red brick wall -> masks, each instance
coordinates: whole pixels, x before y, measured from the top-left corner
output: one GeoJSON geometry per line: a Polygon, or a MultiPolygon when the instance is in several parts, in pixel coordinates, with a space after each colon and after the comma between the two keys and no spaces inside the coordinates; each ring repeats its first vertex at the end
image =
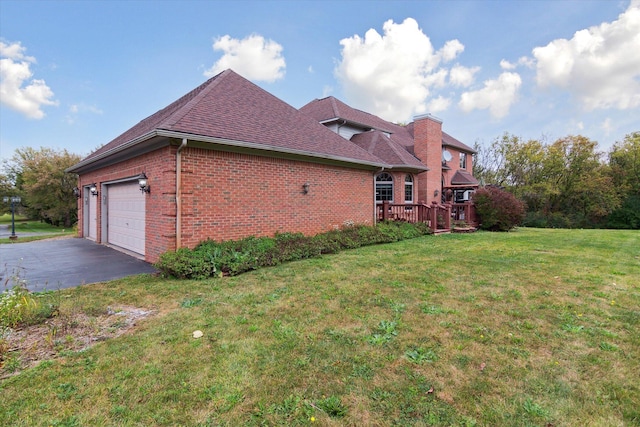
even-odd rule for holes
{"type": "MultiPolygon", "coordinates": [[[[311,235],[342,226],[347,220],[359,224],[374,224],[373,172],[304,162],[186,147],[182,152],[182,246],[191,247],[208,238],[219,241],[236,239],[251,236],[271,236],[278,232],[300,232],[311,235]],[[306,181],[310,184],[308,194],[303,194],[303,185],[306,181]]],[[[152,191],[146,195],[146,262],[156,262],[163,251],[176,249],[176,229],[176,146],[163,148],[141,156],[82,175],[78,183],[81,188],[94,182],[100,187],[101,183],[132,177],[145,171],[152,191]]],[[[79,235],[83,237],[83,198],[79,198],[79,235]]],[[[98,242],[103,242],[100,224],[102,203],[98,203],[98,242]]]]}
{"type": "MultiPolygon", "coordinates": [[[[81,175],[79,181],[80,188],[95,182],[100,192],[97,207],[98,216],[97,237],[96,242],[105,243],[107,239],[102,236],[101,226],[103,193],[101,187],[102,183],[135,177],[143,172],[147,175],[151,189],[151,194],[145,194],[146,200],[146,215],[145,219],[146,239],[145,259],[150,262],[155,262],[163,251],[161,248],[175,247],[175,154],[175,147],[166,147],[147,154],[81,175]]],[[[83,219],[84,215],[84,197],[79,198],[78,231],[80,238],[84,235],[83,219]]]]}
{"type": "Polygon", "coordinates": [[[428,204],[434,201],[440,202],[440,195],[434,196],[434,190],[441,192],[442,148],[442,122],[432,116],[427,115],[414,118],[414,150],[415,154],[430,170],[424,173],[418,174],[418,191],[417,200],[426,202],[428,204]]]}
{"type": "MultiPolygon", "coordinates": [[[[452,156],[452,160],[447,162],[447,166],[451,169],[449,170],[444,170],[443,173],[445,183],[444,186],[451,186],[451,179],[456,172],[461,169],[460,166],[460,155],[461,151],[451,146],[447,146],[446,149],[450,152],[452,156]]],[[[466,161],[466,167],[464,170],[471,174],[473,173],[473,155],[467,152],[466,161]]]]}
{"type": "Polygon", "coordinates": [[[278,232],[300,232],[311,235],[342,226],[346,220],[361,224],[373,224],[373,172],[244,154],[230,153],[187,147],[183,152],[183,246],[192,247],[204,239],[229,240],[252,236],[270,236],[278,232]],[[306,181],[310,184],[308,194],[303,194],[303,185],[306,181]]]}

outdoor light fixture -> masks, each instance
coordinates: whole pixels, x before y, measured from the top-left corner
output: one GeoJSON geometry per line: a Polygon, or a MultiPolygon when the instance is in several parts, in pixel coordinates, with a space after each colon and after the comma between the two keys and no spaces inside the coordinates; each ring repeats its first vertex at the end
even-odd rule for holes
{"type": "Polygon", "coordinates": [[[7,196],[3,197],[3,202],[6,203],[10,203],[11,205],[11,230],[12,228],[11,234],[9,238],[11,240],[15,240],[19,237],[15,234],[15,205],[21,202],[21,198],[18,196],[7,196]]]}
{"type": "Polygon", "coordinates": [[[310,185],[308,182],[305,182],[303,185],[303,194],[308,194],[310,185]]]}
{"type": "Polygon", "coordinates": [[[140,187],[140,190],[144,193],[150,193],[150,184],[149,186],[147,177],[143,171],[138,177],[138,183],[140,187]]]}
{"type": "Polygon", "coordinates": [[[81,192],[79,188],[78,187],[74,187],[72,191],[74,196],[77,196],[75,197],[80,198],[81,196],[81,192]]]}
{"type": "Polygon", "coordinates": [[[98,184],[94,183],[90,186],[89,190],[92,196],[98,196],[98,192],[97,185],[98,184]]]}
{"type": "Polygon", "coordinates": [[[434,191],[434,197],[438,196],[439,192],[437,189],[435,190],[434,191]]]}

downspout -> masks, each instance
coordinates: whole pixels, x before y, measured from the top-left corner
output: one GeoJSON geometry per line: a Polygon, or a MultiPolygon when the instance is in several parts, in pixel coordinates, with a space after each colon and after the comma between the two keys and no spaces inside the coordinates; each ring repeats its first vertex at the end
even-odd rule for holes
{"type": "Polygon", "coordinates": [[[187,138],[183,138],[180,146],[178,147],[176,155],[176,248],[174,249],[178,250],[182,245],[181,241],[182,231],[182,199],[182,187],[181,170],[182,158],[181,151],[186,147],[188,142],[187,138]]]}
{"type": "Polygon", "coordinates": [[[386,167],[383,167],[379,170],[374,172],[373,188],[374,200],[374,217],[373,215],[374,221],[374,225],[377,224],[378,220],[378,206],[376,198],[376,176],[381,173],[385,171],[386,167]]]}

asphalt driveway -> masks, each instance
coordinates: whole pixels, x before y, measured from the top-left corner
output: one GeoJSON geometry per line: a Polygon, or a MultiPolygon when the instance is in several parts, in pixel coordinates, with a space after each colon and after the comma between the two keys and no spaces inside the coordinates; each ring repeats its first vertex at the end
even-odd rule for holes
{"type": "Polygon", "coordinates": [[[112,280],[128,276],[146,273],[153,273],[158,272],[152,265],[109,247],[81,238],[65,238],[22,243],[0,244],[0,291],[4,290],[4,286],[8,279],[9,287],[13,286],[11,278],[16,276],[25,281],[29,290],[33,291],[52,290],[73,287],[81,285],[112,280]]]}

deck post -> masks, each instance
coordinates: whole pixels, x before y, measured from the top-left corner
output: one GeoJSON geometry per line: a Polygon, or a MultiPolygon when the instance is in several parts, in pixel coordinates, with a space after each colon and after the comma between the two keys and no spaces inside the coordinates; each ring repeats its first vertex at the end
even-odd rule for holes
{"type": "Polygon", "coordinates": [[[438,228],[438,205],[436,201],[432,201],[432,204],[430,208],[430,225],[432,232],[436,232],[438,228]]]}
{"type": "Polygon", "coordinates": [[[382,216],[382,220],[385,221],[389,219],[389,201],[386,200],[382,202],[382,207],[383,211],[382,216]]]}
{"type": "Polygon", "coordinates": [[[444,228],[448,230],[451,228],[451,220],[452,204],[449,202],[444,205],[445,215],[444,224],[444,228]]]}

